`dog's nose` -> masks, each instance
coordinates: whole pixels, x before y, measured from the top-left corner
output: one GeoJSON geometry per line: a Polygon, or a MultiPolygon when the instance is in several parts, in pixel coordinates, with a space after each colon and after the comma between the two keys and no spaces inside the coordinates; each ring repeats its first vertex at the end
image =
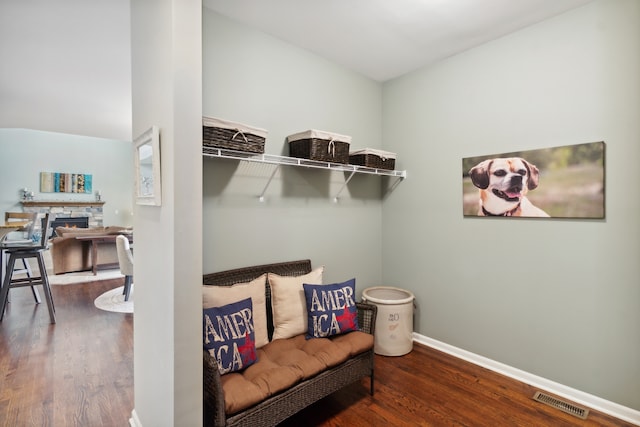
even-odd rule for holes
{"type": "Polygon", "coordinates": [[[521,185],[522,183],[523,177],[520,175],[515,175],[511,177],[510,184],[513,185],[521,185]]]}

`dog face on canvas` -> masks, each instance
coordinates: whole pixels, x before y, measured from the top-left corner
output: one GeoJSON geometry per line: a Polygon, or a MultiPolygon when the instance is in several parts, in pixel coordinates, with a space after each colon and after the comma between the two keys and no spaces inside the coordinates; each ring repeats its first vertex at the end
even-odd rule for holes
{"type": "Polygon", "coordinates": [[[485,160],[472,168],[469,174],[474,185],[480,189],[479,216],[521,216],[548,217],[549,215],[541,209],[533,205],[526,197],[527,192],[538,187],[539,181],[539,171],[536,166],[519,157],[510,158],[496,158],[485,160]]]}

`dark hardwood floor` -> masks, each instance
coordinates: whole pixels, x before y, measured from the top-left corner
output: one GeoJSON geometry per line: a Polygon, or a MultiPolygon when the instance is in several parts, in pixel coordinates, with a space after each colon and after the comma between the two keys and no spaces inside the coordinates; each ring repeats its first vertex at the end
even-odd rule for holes
{"type": "Polygon", "coordinates": [[[134,405],[133,380],[133,315],[108,312],[97,309],[92,302],[103,292],[123,285],[123,278],[109,281],[80,284],[52,286],[57,318],[55,326],[50,324],[46,304],[35,305],[29,288],[12,289],[9,294],[11,299],[0,327],[0,426],[127,426],[134,405]]]}
{"type": "Polygon", "coordinates": [[[496,426],[603,426],[629,426],[633,425],[591,410],[586,421],[532,400],[536,388],[422,345],[414,344],[413,352],[401,357],[375,356],[375,393],[373,397],[368,394],[369,380],[365,379],[333,394],[281,423],[280,427],[290,427],[306,425],[321,426],[496,426]]]}
{"type": "MultiPolygon", "coordinates": [[[[122,280],[53,287],[58,323],[50,326],[46,305],[35,306],[29,288],[11,290],[11,304],[0,327],[0,426],[127,426],[133,405],[133,315],[107,312],[96,309],[92,301],[103,292],[122,285],[122,280]]],[[[610,426],[628,426],[632,425],[591,410],[586,421],[532,400],[535,390],[529,386],[421,345],[416,345],[411,353],[401,357],[376,356],[375,396],[370,397],[368,379],[352,384],[304,410],[282,423],[280,427],[307,426],[610,426]]]]}

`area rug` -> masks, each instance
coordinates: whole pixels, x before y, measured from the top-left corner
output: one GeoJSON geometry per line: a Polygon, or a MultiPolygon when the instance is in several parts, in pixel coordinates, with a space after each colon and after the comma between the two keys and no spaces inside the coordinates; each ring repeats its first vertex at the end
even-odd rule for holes
{"type": "Polygon", "coordinates": [[[91,271],[87,271],[54,275],[56,274],[48,273],[48,278],[51,285],[65,285],[90,282],[113,279],[125,277],[121,273],[119,269],[108,270],[98,271],[96,275],[93,275],[91,271]]]}
{"type": "Polygon", "coordinates": [[[123,295],[124,286],[113,289],[104,293],[95,299],[94,304],[98,309],[114,312],[125,313],[134,313],[134,304],[133,300],[134,292],[134,287],[132,284],[129,301],[124,301],[124,293],[123,295]]]}
{"type": "MultiPolygon", "coordinates": [[[[91,271],[85,271],[61,274],[57,275],[53,273],[53,266],[50,251],[45,251],[44,256],[45,266],[48,278],[51,285],[65,285],[90,282],[113,279],[124,277],[120,272],[119,268],[99,271],[94,276],[91,271]]],[[[37,273],[38,269],[32,262],[31,269],[37,273]]]]}

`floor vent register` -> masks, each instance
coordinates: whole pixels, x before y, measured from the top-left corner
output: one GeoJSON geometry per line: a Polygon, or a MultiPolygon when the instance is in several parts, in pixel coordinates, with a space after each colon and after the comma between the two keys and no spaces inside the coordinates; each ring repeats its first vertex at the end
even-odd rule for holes
{"type": "Polygon", "coordinates": [[[543,403],[560,410],[564,412],[582,419],[587,419],[589,411],[588,409],[582,408],[570,403],[551,396],[539,391],[537,391],[533,397],[533,399],[539,402],[543,403]]]}

